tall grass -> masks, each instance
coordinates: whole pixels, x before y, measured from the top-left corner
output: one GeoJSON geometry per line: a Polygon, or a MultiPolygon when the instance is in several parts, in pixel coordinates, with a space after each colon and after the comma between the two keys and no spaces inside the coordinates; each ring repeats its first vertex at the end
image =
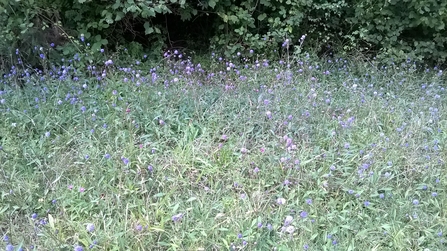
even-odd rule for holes
{"type": "MultiPolygon", "coordinates": [[[[255,61],[244,64],[213,58],[208,71],[188,60],[174,60],[154,69],[145,69],[144,65],[113,65],[111,61],[102,69],[89,68],[91,74],[80,78],[69,76],[75,69],[68,67],[46,76],[31,75],[28,82],[37,84],[20,90],[6,87],[0,94],[0,194],[0,232],[7,250],[240,250],[446,250],[446,148],[447,130],[445,81],[442,72],[430,70],[424,73],[415,72],[411,63],[392,68],[380,68],[374,64],[365,66],[339,58],[324,63],[304,58],[289,68],[284,62],[255,61]]],[[[13,78],[10,73],[3,81],[13,78]]]]}

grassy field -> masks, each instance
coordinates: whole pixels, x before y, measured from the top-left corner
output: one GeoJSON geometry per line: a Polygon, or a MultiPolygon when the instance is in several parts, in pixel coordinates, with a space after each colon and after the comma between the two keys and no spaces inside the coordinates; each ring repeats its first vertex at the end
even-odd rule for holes
{"type": "MultiPolygon", "coordinates": [[[[85,77],[76,77],[75,68],[53,69],[46,78],[36,75],[24,76],[29,86],[20,91],[6,86],[0,93],[0,223],[1,249],[8,250],[348,250],[447,250],[446,144],[447,134],[445,75],[435,68],[416,73],[412,63],[386,68],[377,66],[374,62],[358,65],[340,58],[320,63],[305,59],[288,68],[285,63],[261,61],[242,64],[215,58],[206,70],[188,60],[172,60],[156,68],[146,69],[144,64],[118,65],[108,61],[106,68],[91,68],[85,77]]],[[[1,81],[15,78],[12,73],[1,81]]]]}

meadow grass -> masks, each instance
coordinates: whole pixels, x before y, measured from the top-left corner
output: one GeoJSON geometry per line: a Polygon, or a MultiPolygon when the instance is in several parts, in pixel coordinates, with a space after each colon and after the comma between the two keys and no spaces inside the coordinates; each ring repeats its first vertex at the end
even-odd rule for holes
{"type": "Polygon", "coordinates": [[[244,65],[215,58],[208,72],[189,60],[174,60],[155,68],[144,70],[144,65],[116,66],[109,62],[104,69],[89,68],[91,75],[72,79],[73,69],[55,71],[47,77],[29,76],[31,85],[19,90],[6,86],[0,94],[0,193],[0,235],[4,239],[0,247],[7,250],[326,250],[446,250],[446,148],[447,131],[445,79],[440,71],[416,72],[411,63],[387,68],[374,65],[357,65],[341,59],[321,63],[305,59],[289,68],[282,62],[257,61],[244,65]]]}

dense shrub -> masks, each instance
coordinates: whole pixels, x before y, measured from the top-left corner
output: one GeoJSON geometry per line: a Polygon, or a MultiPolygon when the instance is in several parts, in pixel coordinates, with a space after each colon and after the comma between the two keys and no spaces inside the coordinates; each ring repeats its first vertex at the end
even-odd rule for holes
{"type": "Polygon", "coordinates": [[[276,58],[283,55],[285,51],[281,47],[285,40],[289,41],[287,48],[293,48],[293,44],[303,45],[302,36],[308,34],[304,46],[320,54],[327,55],[333,52],[352,52],[369,53],[383,59],[404,60],[408,58],[419,61],[444,62],[447,56],[447,39],[444,35],[447,16],[447,2],[438,0],[371,1],[334,0],[330,1],[314,0],[297,1],[287,0],[245,0],[239,1],[225,0],[192,1],[186,0],[152,1],[130,0],[102,1],[80,0],[71,0],[37,1],[33,0],[13,1],[2,0],[0,4],[0,25],[5,28],[0,31],[0,53],[3,70],[19,50],[23,59],[32,65],[43,64],[39,53],[35,53],[36,49],[50,49],[50,44],[54,45],[55,59],[72,56],[83,52],[77,43],[82,35],[88,42],[89,50],[95,52],[102,48],[113,51],[122,46],[129,46],[131,41],[134,54],[142,54],[144,50],[155,56],[161,56],[163,50],[176,48],[196,50],[206,48],[223,51],[228,57],[238,52],[248,55],[250,50],[276,58]]]}
{"type": "Polygon", "coordinates": [[[440,0],[406,0],[402,1],[394,0],[381,1],[365,0],[353,2],[350,8],[347,9],[348,13],[346,21],[355,28],[349,34],[345,34],[345,37],[353,37],[353,45],[357,45],[361,41],[366,42],[370,48],[379,50],[379,56],[389,58],[404,59],[409,56],[412,60],[433,62],[440,61],[445,61],[447,54],[447,39],[446,35],[447,9],[447,2],[440,0]]]}

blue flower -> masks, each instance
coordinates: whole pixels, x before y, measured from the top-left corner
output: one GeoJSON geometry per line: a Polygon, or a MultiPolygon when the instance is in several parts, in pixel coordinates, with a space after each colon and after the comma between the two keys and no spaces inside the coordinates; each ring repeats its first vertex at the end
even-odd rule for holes
{"type": "Polygon", "coordinates": [[[124,165],[128,165],[129,161],[129,159],[124,157],[122,157],[121,160],[123,161],[124,165]]]}
{"type": "Polygon", "coordinates": [[[173,216],[172,217],[172,221],[177,222],[181,220],[183,216],[183,215],[184,214],[181,213],[177,214],[173,216]]]}
{"type": "Polygon", "coordinates": [[[12,244],[8,244],[6,247],[6,251],[13,251],[14,250],[14,246],[12,244]]]}
{"type": "Polygon", "coordinates": [[[302,218],[306,218],[308,215],[309,214],[305,211],[303,211],[300,213],[300,217],[302,218]]]}
{"type": "Polygon", "coordinates": [[[89,232],[93,232],[95,229],[94,224],[90,223],[88,223],[86,227],[87,231],[89,232]]]}
{"type": "Polygon", "coordinates": [[[74,251],[84,251],[83,247],[78,245],[76,247],[75,245],[74,251]]]}

